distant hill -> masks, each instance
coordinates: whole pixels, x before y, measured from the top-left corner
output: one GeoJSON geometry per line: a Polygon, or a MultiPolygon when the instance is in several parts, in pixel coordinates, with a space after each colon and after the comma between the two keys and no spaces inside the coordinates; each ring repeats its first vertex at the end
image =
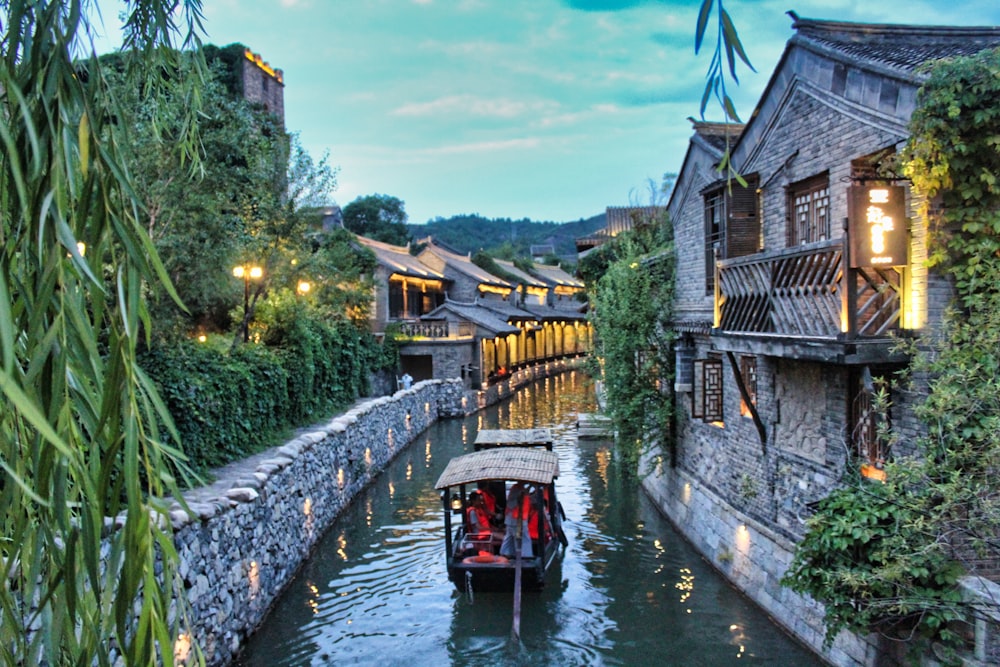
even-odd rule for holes
{"type": "Polygon", "coordinates": [[[503,218],[491,219],[476,215],[462,215],[436,219],[424,224],[411,224],[406,226],[415,241],[430,236],[463,253],[474,253],[482,250],[494,256],[506,259],[530,256],[530,246],[535,245],[552,245],[560,258],[575,260],[576,251],[575,240],[606,227],[605,212],[589,218],[567,223],[545,222],[534,222],[529,219],[514,220],[503,218]]]}

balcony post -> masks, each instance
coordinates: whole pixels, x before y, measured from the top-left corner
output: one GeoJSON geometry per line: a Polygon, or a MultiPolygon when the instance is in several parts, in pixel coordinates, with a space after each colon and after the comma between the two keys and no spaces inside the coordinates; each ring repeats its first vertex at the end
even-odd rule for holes
{"type": "Polygon", "coordinates": [[[857,333],[857,280],[856,269],[852,268],[851,255],[851,247],[849,227],[849,218],[845,217],[843,223],[842,275],[841,326],[841,338],[853,341],[857,333]]]}

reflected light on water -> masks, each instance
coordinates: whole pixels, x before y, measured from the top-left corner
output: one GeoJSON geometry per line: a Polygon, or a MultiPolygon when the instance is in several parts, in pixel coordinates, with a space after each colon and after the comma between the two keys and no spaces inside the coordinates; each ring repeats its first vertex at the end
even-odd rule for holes
{"type": "Polygon", "coordinates": [[[337,548],[336,553],[343,561],[347,561],[348,557],[346,550],[347,542],[346,537],[344,533],[340,533],[337,538],[337,548]]]}
{"type": "Polygon", "coordinates": [[[431,446],[431,439],[427,439],[425,446],[425,463],[428,468],[431,466],[432,459],[431,446]]]}
{"type": "Polygon", "coordinates": [[[413,477],[413,469],[412,462],[408,461],[406,466],[405,477],[406,481],[411,481],[413,477]]]}
{"type": "Polygon", "coordinates": [[[318,587],[314,583],[310,582],[306,585],[309,592],[309,596],[306,603],[314,615],[319,613],[320,607],[320,595],[318,587]]]}
{"type": "MultiPolygon", "coordinates": [[[[680,580],[675,583],[675,588],[681,592],[679,599],[680,604],[687,603],[694,591],[694,576],[692,572],[689,568],[680,568],[680,580]]],[[[686,613],[692,613],[689,607],[686,613]]]]}
{"type": "Polygon", "coordinates": [[[612,455],[608,449],[599,449],[594,454],[597,465],[597,472],[602,482],[607,486],[608,480],[608,469],[612,455]]]}
{"type": "Polygon", "coordinates": [[[365,504],[365,513],[366,525],[371,526],[373,519],[373,507],[371,497],[369,497],[365,504]]]}
{"type": "MultiPolygon", "coordinates": [[[[394,484],[391,480],[388,484],[388,489],[390,498],[394,498],[395,494],[395,486],[394,484]]],[[[408,468],[409,470],[409,465],[408,468]]]]}

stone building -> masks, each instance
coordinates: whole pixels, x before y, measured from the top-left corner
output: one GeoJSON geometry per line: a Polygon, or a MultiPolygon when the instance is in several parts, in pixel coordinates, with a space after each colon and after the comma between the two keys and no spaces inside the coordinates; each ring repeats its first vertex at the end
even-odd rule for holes
{"type": "Polygon", "coordinates": [[[607,207],[605,214],[605,227],[589,235],[576,239],[576,249],[579,256],[585,255],[590,251],[609,241],[621,233],[646,224],[661,224],[666,208],[662,206],[621,206],[619,207],[607,207]]]}
{"type": "Polygon", "coordinates": [[[374,278],[372,327],[377,334],[384,334],[389,326],[401,337],[400,374],[409,373],[415,380],[461,378],[467,388],[480,389],[503,380],[519,369],[585,353],[589,348],[590,328],[585,315],[577,310],[558,309],[548,304],[558,303],[573,290],[574,279],[562,272],[560,295],[549,295],[556,289],[552,278],[533,277],[509,265],[497,276],[473,263],[470,257],[456,253],[430,237],[421,241],[423,248],[416,257],[408,249],[357,236],[358,243],[375,254],[377,267],[374,278]]]}
{"type": "Polygon", "coordinates": [[[843,635],[826,651],[820,606],[781,587],[779,581],[804,530],[810,504],[830,494],[853,459],[866,476],[879,480],[886,456],[876,438],[872,396],[878,386],[890,390],[892,426],[906,437],[920,433],[912,409],[917,399],[893,384],[893,373],[907,361],[895,353],[891,335],[918,335],[938,321],[951,293],[945,281],[925,269],[927,224],[905,180],[892,172],[893,157],[904,145],[924,62],[953,55],[969,55],[1000,44],[1000,29],[869,25],[801,19],[793,15],[795,31],[746,126],[697,122],[668,208],[677,250],[675,326],[680,335],[676,347],[676,446],[670,455],[650,456],[644,486],[706,557],[793,633],[837,665],[871,665],[875,654],[870,639],[843,635]],[[716,169],[726,149],[747,186],[727,181],[716,169]]]}
{"type": "Polygon", "coordinates": [[[245,48],[240,70],[243,95],[248,102],[261,105],[264,110],[272,114],[279,120],[282,127],[284,126],[283,71],[272,67],[258,54],[252,52],[249,48],[245,48]]]}

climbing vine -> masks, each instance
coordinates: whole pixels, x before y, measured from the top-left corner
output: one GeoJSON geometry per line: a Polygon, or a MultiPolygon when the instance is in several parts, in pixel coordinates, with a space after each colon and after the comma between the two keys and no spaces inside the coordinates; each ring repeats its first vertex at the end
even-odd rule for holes
{"type": "Polygon", "coordinates": [[[592,319],[597,340],[595,376],[603,379],[607,400],[607,410],[618,431],[618,450],[627,469],[635,469],[644,442],[652,441],[655,435],[661,435],[670,415],[670,400],[660,390],[661,383],[671,381],[672,364],[669,355],[672,334],[667,325],[670,319],[674,274],[674,258],[668,225],[652,224],[619,236],[605,252],[609,261],[603,273],[590,288],[593,306],[592,319]]]}
{"type": "Polygon", "coordinates": [[[930,223],[930,263],[953,282],[956,308],[947,313],[939,329],[909,347],[913,358],[908,375],[927,396],[916,412],[927,433],[915,443],[917,455],[887,465],[887,483],[852,483],[821,502],[783,583],[826,604],[827,641],[843,628],[864,634],[875,630],[894,638],[923,640],[911,643],[918,648],[932,641],[955,648],[960,641],[950,622],[976,614],[973,606],[962,601],[955,587],[959,575],[974,571],[976,564],[1000,562],[1000,496],[995,481],[1000,470],[1000,186],[996,177],[1000,170],[1000,49],[940,62],[930,68],[910,124],[911,137],[902,158],[915,195],[926,204],[923,212],[930,223]]]}

